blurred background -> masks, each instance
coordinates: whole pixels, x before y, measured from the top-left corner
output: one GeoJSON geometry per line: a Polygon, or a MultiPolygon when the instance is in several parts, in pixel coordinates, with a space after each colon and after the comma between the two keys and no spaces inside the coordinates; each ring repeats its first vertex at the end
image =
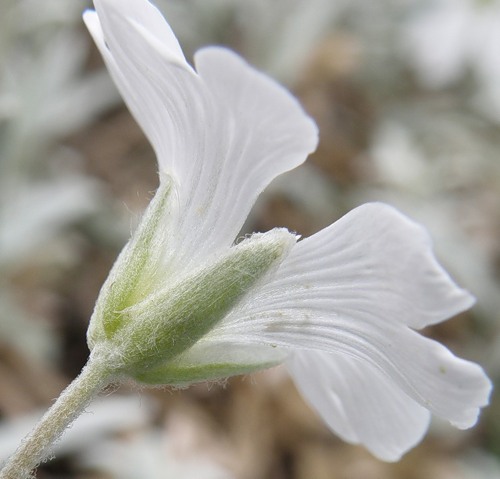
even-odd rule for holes
{"type": "MultiPolygon", "coordinates": [[[[479,299],[473,310],[427,331],[459,355],[481,363],[495,382],[500,381],[500,0],[156,0],[156,4],[168,18],[188,57],[203,44],[226,44],[291,89],[320,127],[321,144],[306,164],[274,182],[258,202],[247,226],[249,231],[285,226],[307,237],[359,204],[372,200],[388,201],[427,227],[432,234],[437,255],[455,279],[479,299]]],[[[0,461],[7,457],[34,422],[85,363],[88,352],[84,336],[97,294],[114,260],[157,187],[157,168],[152,150],[121,101],[81,21],[81,12],[92,5],[85,0],[0,0],[0,461]]],[[[299,396],[283,369],[277,368],[250,376],[233,378],[224,385],[197,385],[186,390],[140,390],[124,386],[95,401],[55,448],[56,459],[40,466],[37,478],[204,479],[500,479],[500,398],[495,392],[476,429],[461,432],[435,420],[425,441],[396,464],[383,464],[358,447],[347,445],[332,435],[299,396]]]]}

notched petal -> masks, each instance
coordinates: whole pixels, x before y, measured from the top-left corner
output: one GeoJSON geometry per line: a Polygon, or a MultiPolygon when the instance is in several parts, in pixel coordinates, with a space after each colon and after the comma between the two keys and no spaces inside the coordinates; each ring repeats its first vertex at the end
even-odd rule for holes
{"type": "Polygon", "coordinates": [[[264,285],[222,321],[215,331],[221,340],[253,342],[344,355],[380,372],[403,396],[461,428],[471,427],[476,422],[480,409],[488,404],[492,384],[478,365],[458,358],[440,344],[422,336],[411,328],[434,324],[469,307],[473,302],[472,296],[454,283],[433,257],[429,237],[425,230],[389,206],[372,203],[356,209],[328,228],[298,243],[270,281],[264,285]]]}

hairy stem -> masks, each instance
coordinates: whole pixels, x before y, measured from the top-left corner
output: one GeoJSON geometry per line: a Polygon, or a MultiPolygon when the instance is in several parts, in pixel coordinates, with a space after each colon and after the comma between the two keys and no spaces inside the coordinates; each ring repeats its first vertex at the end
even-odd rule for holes
{"type": "Polygon", "coordinates": [[[0,472],[0,479],[25,479],[30,477],[30,473],[42,460],[46,458],[50,447],[61,435],[64,431],[82,412],[95,395],[111,382],[113,378],[113,373],[103,362],[92,356],[78,377],[65,389],[29,435],[25,437],[21,444],[0,472]]]}

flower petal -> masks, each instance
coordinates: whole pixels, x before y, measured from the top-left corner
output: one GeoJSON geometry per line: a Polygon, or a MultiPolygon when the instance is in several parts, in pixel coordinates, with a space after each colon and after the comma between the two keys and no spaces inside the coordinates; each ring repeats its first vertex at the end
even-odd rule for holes
{"type": "Polygon", "coordinates": [[[235,54],[223,48],[202,49],[195,57],[198,74],[186,63],[173,34],[156,9],[144,0],[96,0],[98,18],[91,12],[86,13],[85,19],[124,98],[150,140],[157,154],[161,173],[171,175],[176,187],[177,214],[171,216],[168,226],[171,256],[165,260],[177,274],[207,257],[230,246],[241,228],[251,207],[260,193],[276,176],[301,164],[317,144],[317,128],[291,95],[269,78],[253,69],[235,54]]]}
{"type": "Polygon", "coordinates": [[[370,364],[342,354],[319,351],[295,351],[287,362],[289,371],[302,394],[319,413],[331,429],[347,442],[363,445],[378,458],[387,461],[395,461],[420,441],[427,430],[431,414],[409,397],[386,376],[370,364]]]}
{"type": "Polygon", "coordinates": [[[455,285],[433,257],[428,236],[423,229],[390,207],[380,204],[369,204],[356,209],[328,228],[309,238],[298,243],[272,279],[232,312],[212,334],[218,336],[221,341],[242,340],[243,336],[249,341],[274,344],[283,347],[310,349],[343,354],[367,362],[389,377],[407,394],[424,407],[461,428],[470,427],[476,422],[480,407],[487,405],[491,385],[483,370],[477,365],[453,356],[444,346],[420,335],[408,327],[435,323],[470,306],[474,299],[455,285]]]}
{"type": "MultiPolygon", "coordinates": [[[[217,111],[218,130],[211,129],[210,134],[217,135],[212,139],[214,144],[206,148],[206,155],[212,155],[201,160],[204,171],[203,181],[210,187],[193,191],[197,204],[207,206],[199,227],[200,217],[191,215],[182,226],[186,231],[184,236],[190,236],[188,230],[196,228],[198,234],[211,239],[214,243],[228,246],[238,233],[257,197],[275,177],[300,165],[317,146],[317,126],[304,112],[297,101],[283,88],[268,77],[252,68],[238,56],[226,49],[211,47],[198,51],[194,59],[200,76],[212,95],[217,111]]],[[[200,246],[192,245],[193,250],[200,246]]]]}
{"type": "Polygon", "coordinates": [[[438,323],[471,307],[475,300],[468,292],[458,287],[435,259],[430,238],[426,230],[390,206],[379,203],[371,203],[357,208],[326,229],[300,242],[282,268],[273,288],[299,287],[301,307],[315,306],[318,299],[330,302],[331,311],[356,309],[371,316],[373,321],[392,319],[416,329],[438,323]],[[308,284],[314,285],[314,294],[310,294],[308,284]]]}
{"type": "Polygon", "coordinates": [[[185,59],[175,36],[156,8],[147,1],[139,0],[95,0],[96,11],[85,11],[83,19],[102,55],[108,69],[129,108],[153,145],[155,149],[162,143],[163,117],[162,104],[158,102],[161,92],[155,91],[149,83],[154,82],[155,78],[150,78],[148,83],[145,79],[149,74],[157,74],[155,64],[158,56],[162,56],[162,62],[169,65],[166,81],[169,81],[174,70],[180,75],[195,77],[195,73],[185,59]],[[151,47],[151,42],[157,48],[151,47]]]}

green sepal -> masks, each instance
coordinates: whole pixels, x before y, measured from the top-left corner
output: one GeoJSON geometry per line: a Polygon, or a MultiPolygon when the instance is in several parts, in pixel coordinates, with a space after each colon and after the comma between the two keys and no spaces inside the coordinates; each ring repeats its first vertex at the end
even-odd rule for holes
{"type": "Polygon", "coordinates": [[[151,369],[142,371],[134,375],[134,379],[142,383],[152,385],[161,385],[165,384],[184,387],[195,382],[220,380],[232,376],[246,374],[275,366],[283,362],[287,356],[286,351],[268,345],[213,343],[209,341],[202,340],[191,348],[167,363],[151,369]]]}
{"type": "Polygon", "coordinates": [[[168,212],[169,200],[172,188],[172,182],[169,176],[164,176],[154,197],[145,212],[135,232],[116,260],[108,277],[101,289],[88,329],[87,335],[88,347],[92,350],[96,343],[109,339],[131,318],[127,315],[122,312],[147,297],[155,287],[159,257],[164,247],[164,223],[168,212]]]}
{"type": "Polygon", "coordinates": [[[150,295],[147,299],[123,312],[128,318],[125,324],[113,337],[111,346],[119,353],[124,369],[129,375],[138,376],[165,364],[190,348],[217,325],[226,315],[255,285],[263,276],[279,264],[296,240],[295,236],[287,231],[277,229],[264,234],[256,234],[228,250],[226,254],[201,267],[188,276],[164,289],[150,295]]]}

